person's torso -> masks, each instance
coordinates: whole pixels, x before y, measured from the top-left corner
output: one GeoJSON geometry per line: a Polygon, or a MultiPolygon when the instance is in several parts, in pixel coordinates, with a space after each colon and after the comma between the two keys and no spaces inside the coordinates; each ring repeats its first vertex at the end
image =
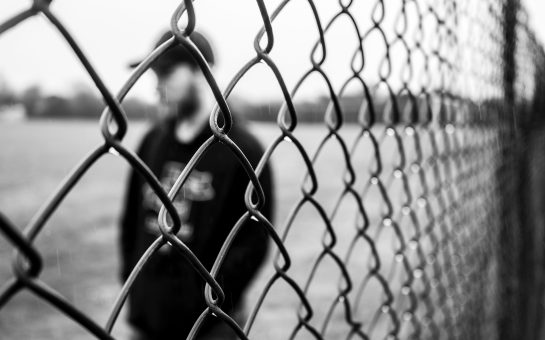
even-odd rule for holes
{"type": "MultiPolygon", "coordinates": [[[[214,144],[205,153],[187,177],[183,185],[172,201],[182,225],[175,235],[183,242],[202,260],[207,267],[211,265],[210,260],[218,251],[218,233],[225,234],[225,230],[221,229],[221,216],[228,203],[228,197],[233,178],[239,166],[234,156],[230,154],[225,146],[218,144],[214,144]]],[[[178,143],[172,136],[161,136],[161,141],[157,142],[150,158],[145,160],[159,180],[164,190],[168,193],[178,179],[204,139],[201,136],[191,143],[187,144],[178,143]]],[[[142,196],[138,243],[141,254],[161,233],[158,220],[158,216],[162,203],[149,184],[145,182],[140,188],[142,196]]],[[[160,249],[159,255],[167,255],[176,250],[167,245],[160,249]]],[[[154,266],[160,276],[162,268],[154,266]]],[[[170,226],[172,224],[171,218],[167,218],[170,226]]]]}
{"type": "MultiPolygon", "coordinates": [[[[241,184],[236,182],[237,173],[243,171],[235,155],[223,144],[217,143],[208,148],[188,177],[173,201],[174,206],[182,224],[176,235],[194,254],[209,271],[227,235],[238,217],[244,213],[244,205],[239,203],[244,199],[241,190],[237,190],[239,197],[234,197],[233,186],[241,184]],[[227,216],[230,221],[221,221],[227,216]]],[[[206,307],[204,299],[204,281],[179,251],[166,243],[154,254],[148,260],[137,277],[130,293],[131,321],[141,325],[149,330],[184,328],[186,320],[194,320],[206,307]]],[[[190,144],[178,143],[172,135],[159,134],[154,136],[142,158],[159,180],[165,191],[169,192],[197,150],[210,135],[209,129],[190,144]]],[[[158,216],[162,203],[149,185],[144,180],[140,187],[142,198],[136,228],[136,244],[133,260],[134,264],[156,239],[161,236],[158,220],[158,216]]],[[[257,144],[251,142],[248,134],[244,132],[241,141],[253,148],[260,148],[257,144]]],[[[233,308],[239,301],[231,301],[233,308]]]]}

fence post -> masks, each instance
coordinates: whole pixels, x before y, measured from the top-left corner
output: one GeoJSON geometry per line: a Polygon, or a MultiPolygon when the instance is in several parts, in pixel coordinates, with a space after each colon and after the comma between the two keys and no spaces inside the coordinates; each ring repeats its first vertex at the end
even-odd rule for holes
{"type": "Polygon", "coordinates": [[[498,338],[502,340],[512,340],[519,339],[518,335],[520,331],[519,322],[520,318],[518,293],[519,285],[517,272],[520,224],[518,203],[516,199],[520,187],[519,180],[519,165],[517,161],[518,141],[515,121],[517,117],[515,113],[515,95],[517,32],[517,15],[520,4],[519,0],[505,0],[503,11],[503,72],[504,108],[500,114],[499,121],[499,136],[501,145],[500,164],[497,175],[500,213],[500,228],[498,256],[499,294],[498,338]]]}

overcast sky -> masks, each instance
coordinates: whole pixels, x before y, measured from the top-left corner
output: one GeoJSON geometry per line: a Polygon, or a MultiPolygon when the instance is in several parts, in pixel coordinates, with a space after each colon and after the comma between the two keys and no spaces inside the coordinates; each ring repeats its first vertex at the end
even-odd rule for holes
{"type": "MultiPolygon", "coordinates": [[[[51,8],[70,30],[111,90],[117,90],[129,75],[127,64],[144,56],[150,51],[156,39],[169,25],[171,16],[180,0],[152,0],[55,0],[51,8]]],[[[79,64],[57,32],[40,16],[31,19],[0,37],[0,73],[17,91],[34,83],[40,84],[47,92],[62,93],[73,88],[74,83],[91,83],[79,64]]],[[[255,53],[253,49],[253,39],[261,24],[259,13],[255,0],[220,1],[216,0],[198,0],[196,4],[198,28],[208,35],[216,49],[217,61],[215,75],[223,89],[231,78],[255,53]]],[[[317,35],[309,16],[302,16],[308,19],[297,19],[300,10],[296,9],[279,23],[277,42],[275,53],[281,56],[278,64],[291,81],[309,67],[308,53],[317,35]],[[298,41],[296,37],[306,37],[305,41],[298,41]],[[291,53],[295,54],[299,51],[298,57],[291,57],[291,53]]],[[[271,76],[261,65],[247,76],[248,80],[241,82],[237,93],[251,99],[260,99],[278,95],[278,89],[271,86],[255,86],[260,83],[270,83],[271,76]],[[262,81],[263,76],[270,78],[262,81]]],[[[16,0],[0,0],[0,21],[28,6],[28,1],[16,0]]],[[[154,96],[153,75],[147,75],[133,92],[145,97],[154,96]]],[[[274,9],[279,0],[267,1],[274,9]]],[[[327,1],[329,7],[338,6],[334,1],[327,1]]],[[[297,1],[296,7],[300,7],[303,2],[297,1]]]]}
{"type": "MultiPolygon", "coordinates": [[[[115,92],[129,75],[128,63],[147,54],[162,31],[168,27],[171,14],[181,0],[54,0],[52,9],[73,34],[110,89],[115,92]]],[[[58,33],[41,16],[30,19],[0,37],[0,74],[16,91],[37,83],[49,93],[65,93],[73,89],[76,84],[91,85],[89,78],[58,33]]],[[[214,71],[222,89],[243,64],[253,56],[253,39],[261,24],[258,9],[255,0],[197,0],[197,28],[209,36],[216,48],[218,64],[214,71]]],[[[309,64],[308,52],[318,36],[305,1],[293,1],[292,8],[275,23],[276,40],[273,55],[283,73],[290,88],[309,64]]],[[[257,100],[279,96],[279,89],[272,85],[272,75],[261,65],[241,82],[235,93],[250,100],[257,100]]],[[[539,14],[545,14],[545,0],[525,0],[533,24],[541,40],[545,42],[545,20],[541,19],[539,14]]],[[[338,55],[329,55],[330,75],[334,81],[344,79],[349,73],[347,56],[339,49],[338,55]]],[[[0,22],[28,6],[29,1],[19,0],[0,0],[0,22]]],[[[133,94],[150,99],[154,97],[153,76],[148,74],[133,90],[133,94]]],[[[316,2],[321,13],[333,13],[329,9],[338,7],[336,0],[321,0],[316,2]]],[[[351,34],[340,28],[331,41],[346,42],[346,38],[334,39],[351,34]]],[[[304,88],[303,92],[325,91],[322,84],[304,88]]],[[[276,7],[280,0],[268,0],[267,5],[270,10],[276,7]]],[[[329,18],[324,14],[323,21],[329,18]]],[[[366,0],[362,3],[374,3],[366,0]]]]}

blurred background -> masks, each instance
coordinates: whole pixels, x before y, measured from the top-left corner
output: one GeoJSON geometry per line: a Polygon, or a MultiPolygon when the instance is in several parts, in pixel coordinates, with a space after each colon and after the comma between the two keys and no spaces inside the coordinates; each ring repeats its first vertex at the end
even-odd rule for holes
{"type": "MultiPolygon", "coordinates": [[[[63,39],[40,15],[26,21],[2,36],[0,47],[3,52],[0,61],[0,119],[37,118],[59,117],[66,118],[98,118],[102,102],[98,92],[63,39]]],[[[160,2],[120,0],[113,3],[105,0],[89,1],[61,1],[53,2],[52,8],[75,37],[110,90],[117,90],[131,73],[128,64],[145,56],[150,50],[160,34],[168,27],[171,14],[179,2],[170,0],[160,2]]],[[[209,0],[195,2],[198,20],[197,25],[212,41],[217,51],[217,65],[213,72],[221,88],[225,87],[236,72],[254,55],[253,42],[256,32],[262,27],[257,5],[252,0],[243,0],[232,3],[209,0]]],[[[310,52],[318,37],[313,17],[304,1],[293,1],[286,12],[275,21],[275,47],[271,55],[282,73],[289,90],[309,66],[310,52]]],[[[273,121],[282,96],[268,68],[254,67],[237,86],[231,98],[239,114],[254,119],[273,121]]],[[[336,89],[350,74],[349,61],[356,44],[351,38],[354,32],[345,19],[328,33],[328,55],[324,67],[336,89]]],[[[149,71],[133,89],[124,104],[130,118],[153,117],[156,98],[153,76],[149,71]]],[[[307,103],[309,107],[300,111],[303,120],[321,119],[310,114],[317,106],[326,104],[327,89],[322,81],[309,82],[301,89],[296,100],[307,103]]],[[[366,50],[367,69],[364,74],[370,81],[377,80],[377,69],[385,48],[378,35],[369,37],[367,45],[374,47],[366,50]]],[[[545,4],[537,0],[523,0],[529,15],[530,24],[541,41],[545,36],[545,23],[530,14],[545,12],[545,4]]],[[[0,5],[0,17],[5,19],[28,6],[29,1],[5,0],[0,5]]],[[[327,22],[338,5],[335,0],[317,3],[323,24],[327,22]]],[[[395,10],[388,10],[384,26],[393,25],[395,10]]],[[[373,2],[356,6],[364,13],[371,13],[373,2]]],[[[361,15],[362,28],[370,26],[369,16],[361,15]]],[[[346,98],[347,105],[356,107],[359,103],[356,98],[346,98]]],[[[267,1],[268,9],[276,8],[280,0],[267,1]]],[[[354,119],[354,112],[348,112],[348,120],[354,119]]],[[[390,82],[397,82],[395,76],[390,82]]]]}

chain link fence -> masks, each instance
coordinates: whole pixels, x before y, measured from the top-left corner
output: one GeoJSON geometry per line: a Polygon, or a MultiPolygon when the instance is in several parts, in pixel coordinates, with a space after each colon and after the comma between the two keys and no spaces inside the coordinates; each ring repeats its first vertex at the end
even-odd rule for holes
{"type": "Polygon", "coordinates": [[[188,339],[194,339],[206,318],[221,318],[241,339],[252,338],[252,327],[273,286],[283,283],[298,297],[299,307],[292,311],[298,320],[289,337],[365,339],[536,339],[544,334],[540,327],[543,311],[545,217],[543,213],[543,150],[545,55],[528,25],[527,15],[517,0],[459,0],[339,1],[336,13],[319,16],[316,1],[306,0],[307,12],[300,14],[312,16],[318,38],[309,56],[308,66],[293,88],[288,88],[273,56],[275,19],[290,9],[290,0],[281,1],[276,8],[268,8],[263,0],[255,0],[263,23],[254,40],[255,56],[244,65],[222,92],[210,68],[188,36],[194,30],[197,18],[191,1],[182,1],[171,17],[172,38],[150,53],[115,96],[108,90],[68,30],[49,8],[50,1],[35,0],[29,9],[0,24],[0,35],[40,13],[61,33],[101,93],[107,105],[99,121],[103,142],[84,157],[23,231],[0,214],[0,230],[15,249],[12,278],[0,288],[0,309],[22,290],[28,290],[101,339],[108,339],[133,283],[148,260],[167,242],[181,253],[202,278],[207,307],[195,322],[188,339]],[[63,199],[94,164],[107,153],[117,154],[141,174],[163,204],[158,218],[161,234],[141,258],[114,301],[107,322],[101,326],[40,279],[42,256],[33,244],[63,199]],[[123,142],[129,124],[120,104],[138,79],[160,55],[177,42],[186,46],[196,59],[218,103],[209,116],[213,135],[203,144],[167,193],[154,174],[123,142]],[[247,172],[248,182],[245,198],[247,210],[230,232],[212,268],[206,268],[176,235],[181,223],[172,202],[203,155],[216,143],[225,144],[247,172]],[[244,324],[238,324],[221,308],[226,295],[215,278],[242,224],[249,219],[258,220],[273,242],[273,270],[244,324]],[[234,120],[226,100],[238,82],[259,62],[271,70],[284,98],[277,116],[278,133],[254,169],[229,135],[234,120]],[[291,144],[306,167],[298,199],[289,214],[273,224],[259,212],[266,199],[258,178],[270,158],[286,143],[291,144]],[[298,137],[298,89],[317,78],[326,84],[330,103],[320,115],[326,131],[315,150],[306,149],[298,137]],[[303,279],[293,279],[292,250],[285,241],[298,226],[298,216],[303,209],[313,210],[324,236],[303,279]],[[328,59],[328,32],[340,21],[348,22],[354,32],[346,35],[346,46],[352,48],[349,76],[340,88],[334,88],[324,66],[328,59]],[[333,145],[342,158],[343,176],[323,178],[316,175],[321,156],[333,145]],[[315,277],[324,267],[335,288],[332,300],[317,304],[307,297],[316,285],[324,284],[315,277]],[[355,90],[360,100],[357,112],[357,133],[349,139],[343,132],[347,124],[344,97],[355,90]],[[336,183],[337,196],[325,198],[320,191],[325,181],[336,183]],[[336,218],[342,214],[343,226],[336,218]]]}

